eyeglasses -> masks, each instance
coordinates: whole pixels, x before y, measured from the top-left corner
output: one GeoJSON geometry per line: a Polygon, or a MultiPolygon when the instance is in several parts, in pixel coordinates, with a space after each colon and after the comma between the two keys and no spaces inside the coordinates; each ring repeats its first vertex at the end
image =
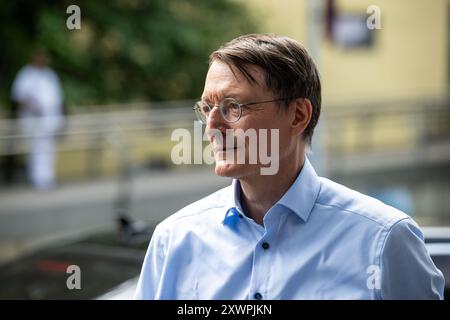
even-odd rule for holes
{"type": "Polygon", "coordinates": [[[237,122],[240,118],[242,114],[242,108],[252,105],[267,103],[272,102],[290,100],[287,98],[281,98],[273,100],[264,101],[247,103],[243,104],[238,102],[235,98],[225,98],[217,105],[211,105],[205,101],[197,101],[193,108],[197,118],[202,124],[206,124],[209,116],[213,108],[217,106],[219,109],[222,116],[227,122],[232,123],[237,122]]]}

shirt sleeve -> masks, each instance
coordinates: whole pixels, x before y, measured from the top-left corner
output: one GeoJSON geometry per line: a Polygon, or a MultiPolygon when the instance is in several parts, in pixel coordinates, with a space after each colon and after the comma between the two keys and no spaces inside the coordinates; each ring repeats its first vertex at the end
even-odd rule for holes
{"type": "Polygon", "coordinates": [[[381,295],[383,299],[443,299],[445,280],[440,270],[436,268],[425,246],[423,233],[412,219],[408,218],[399,221],[393,226],[387,234],[381,258],[381,295]]]}
{"type": "Polygon", "coordinates": [[[22,68],[18,73],[15,79],[14,80],[11,91],[11,99],[15,101],[20,103],[24,103],[28,96],[31,85],[31,78],[29,74],[29,72],[27,68],[22,68]]]}
{"type": "Polygon", "coordinates": [[[145,257],[135,293],[134,299],[139,300],[152,300],[157,298],[157,293],[163,270],[165,259],[165,243],[163,234],[158,226],[154,232],[145,257]]]}

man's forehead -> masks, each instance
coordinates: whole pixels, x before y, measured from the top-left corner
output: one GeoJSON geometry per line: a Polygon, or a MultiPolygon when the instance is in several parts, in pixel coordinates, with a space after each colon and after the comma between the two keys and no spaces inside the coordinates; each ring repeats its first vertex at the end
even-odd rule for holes
{"type": "Polygon", "coordinates": [[[212,91],[230,90],[239,89],[244,90],[247,88],[252,88],[254,89],[264,87],[264,73],[262,69],[254,65],[247,65],[245,69],[253,78],[257,82],[255,83],[247,78],[239,68],[231,64],[220,61],[214,61],[210,66],[206,77],[204,94],[208,94],[212,91]]]}

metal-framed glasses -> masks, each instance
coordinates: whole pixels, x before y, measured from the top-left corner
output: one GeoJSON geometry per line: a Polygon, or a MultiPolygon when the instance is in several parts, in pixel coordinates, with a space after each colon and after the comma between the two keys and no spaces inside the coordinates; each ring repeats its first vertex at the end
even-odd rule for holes
{"type": "Polygon", "coordinates": [[[289,99],[285,98],[281,98],[273,100],[255,102],[245,103],[239,103],[236,99],[232,98],[225,98],[217,105],[212,105],[205,101],[200,101],[196,102],[193,108],[197,118],[202,124],[206,124],[209,116],[211,112],[214,107],[219,107],[220,112],[224,120],[230,123],[237,122],[241,117],[242,113],[242,109],[248,106],[253,105],[266,103],[280,101],[284,101],[289,99]]]}

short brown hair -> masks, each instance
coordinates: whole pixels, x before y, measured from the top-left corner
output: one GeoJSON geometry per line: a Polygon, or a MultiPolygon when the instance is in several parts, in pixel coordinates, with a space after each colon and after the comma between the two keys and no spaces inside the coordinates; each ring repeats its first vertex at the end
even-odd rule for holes
{"type": "Polygon", "coordinates": [[[304,132],[303,137],[310,145],[314,129],[318,121],[321,108],[321,85],[318,71],[314,62],[303,45],[294,40],[287,37],[268,34],[249,34],[237,38],[225,44],[210,55],[210,64],[215,61],[221,61],[237,68],[246,78],[250,83],[257,83],[247,68],[250,64],[260,67],[265,73],[265,84],[268,89],[280,96],[278,98],[286,98],[288,103],[300,97],[307,98],[310,100],[313,108],[311,120],[304,132]]]}

